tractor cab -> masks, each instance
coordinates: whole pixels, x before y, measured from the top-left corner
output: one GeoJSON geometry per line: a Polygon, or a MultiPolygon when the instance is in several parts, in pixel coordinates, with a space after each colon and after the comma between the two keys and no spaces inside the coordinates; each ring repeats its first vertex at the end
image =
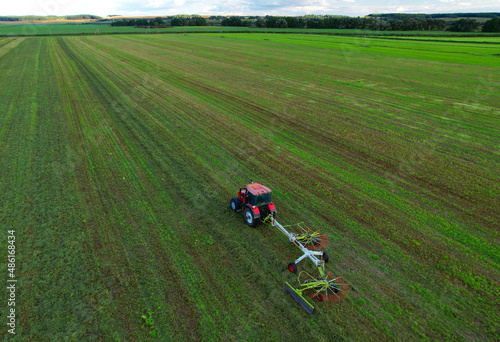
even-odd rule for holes
{"type": "Polygon", "coordinates": [[[271,198],[271,191],[269,188],[262,185],[258,183],[251,183],[244,188],[240,188],[240,190],[238,193],[238,199],[243,203],[258,207],[272,203],[271,198]]]}

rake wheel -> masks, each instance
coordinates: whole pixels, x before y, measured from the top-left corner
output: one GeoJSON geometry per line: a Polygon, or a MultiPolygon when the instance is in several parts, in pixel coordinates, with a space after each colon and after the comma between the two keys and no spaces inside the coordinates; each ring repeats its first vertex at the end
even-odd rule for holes
{"type": "Polygon", "coordinates": [[[349,291],[349,285],[342,282],[342,277],[332,278],[330,271],[323,278],[320,271],[319,277],[314,277],[303,270],[299,275],[299,282],[302,288],[301,291],[306,291],[310,292],[309,297],[316,298],[320,301],[335,303],[346,297],[349,291]]]}
{"type": "Polygon", "coordinates": [[[294,233],[295,238],[303,245],[310,250],[322,249],[328,244],[328,239],[326,235],[322,234],[318,231],[312,232],[308,227],[303,227],[298,223],[299,229],[299,233],[294,233]]]}

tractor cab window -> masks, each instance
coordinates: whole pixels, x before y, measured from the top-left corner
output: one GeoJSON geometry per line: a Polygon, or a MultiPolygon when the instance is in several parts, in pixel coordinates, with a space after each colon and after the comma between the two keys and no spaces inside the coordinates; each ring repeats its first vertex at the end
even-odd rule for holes
{"type": "Polygon", "coordinates": [[[261,195],[256,196],[255,203],[254,205],[257,206],[259,206],[267,204],[271,202],[271,198],[270,193],[266,193],[261,195]]]}
{"type": "Polygon", "coordinates": [[[245,203],[250,203],[248,204],[254,205],[254,201],[255,197],[249,192],[247,191],[245,195],[245,203]]]}

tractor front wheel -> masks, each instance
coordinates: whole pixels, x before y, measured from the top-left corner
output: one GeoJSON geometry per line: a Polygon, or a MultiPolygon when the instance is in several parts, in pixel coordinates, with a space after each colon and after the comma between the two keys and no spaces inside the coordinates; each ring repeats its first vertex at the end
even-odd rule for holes
{"type": "Polygon", "coordinates": [[[233,197],[230,202],[230,206],[233,211],[237,212],[241,212],[241,204],[240,200],[236,197],[233,197]]]}
{"type": "Polygon", "coordinates": [[[245,221],[250,227],[255,228],[257,224],[257,220],[254,218],[253,213],[251,209],[247,207],[246,209],[245,207],[244,217],[245,221]]]}

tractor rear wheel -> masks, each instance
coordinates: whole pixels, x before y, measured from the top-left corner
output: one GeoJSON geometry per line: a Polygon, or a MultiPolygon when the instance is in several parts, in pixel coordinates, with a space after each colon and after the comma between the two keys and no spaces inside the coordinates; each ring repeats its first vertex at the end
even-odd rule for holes
{"type": "Polygon", "coordinates": [[[230,202],[230,206],[233,211],[237,212],[241,212],[241,204],[240,200],[236,197],[233,197],[230,202]]]}
{"type": "Polygon", "coordinates": [[[254,218],[253,213],[251,209],[247,207],[244,212],[244,217],[245,221],[250,227],[255,228],[257,224],[257,220],[254,218]]]}
{"type": "Polygon", "coordinates": [[[296,272],[297,274],[297,266],[295,262],[290,262],[288,266],[289,271],[295,274],[296,272]]]}

